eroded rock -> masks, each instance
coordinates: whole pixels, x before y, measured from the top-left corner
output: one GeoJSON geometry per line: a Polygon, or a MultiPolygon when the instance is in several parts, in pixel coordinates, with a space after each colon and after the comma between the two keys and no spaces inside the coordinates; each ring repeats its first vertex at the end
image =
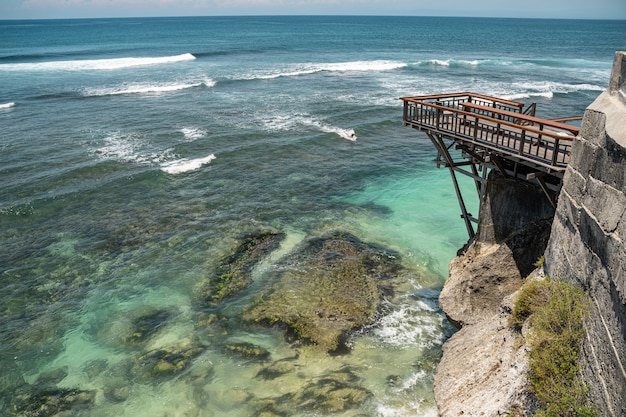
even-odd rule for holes
{"type": "Polygon", "coordinates": [[[285,325],[294,340],[318,345],[322,349],[332,352],[345,348],[343,337],[347,331],[359,328],[372,322],[379,305],[381,293],[391,289],[385,280],[396,275],[401,268],[398,254],[385,248],[369,244],[348,233],[336,232],[327,235],[306,240],[296,253],[281,262],[278,275],[274,280],[261,294],[254,305],[243,314],[245,321],[285,325]]]}
{"type": "Polygon", "coordinates": [[[176,345],[163,347],[140,355],[131,370],[131,374],[144,379],[159,379],[168,378],[181,372],[189,366],[192,360],[203,352],[204,348],[195,341],[190,339],[183,339],[176,345]]]}
{"type": "Polygon", "coordinates": [[[443,345],[443,356],[437,368],[434,384],[434,391],[439,413],[443,417],[466,415],[501,416],[508,415],[530,416],[536,408],[533,398],[529,392],[527,379],[528,365],[527,348],[521,335],[508,324],[514,296],[510,296],[505,299],[499,312],[492,314],[489,318],[465,326],[443,345]],[[508,414],[514,411],[522,414],[508,414]]]}
{"type": "Polygon", "coordinates": [[[11,400],[11,404],[5,410],[8,416],[23,417],[50,417],[55,416],[62,412],[89,408],[93,405],[96,393],[95,391],[91,391],[75,389],[57,388],[41,390],[30,389],[15,393],[11,400]]]}
{"type": "Polygon", "coordinates": [[[202,290],[202,296],[206,304],[211,305],[216,305],[225,298],[236,294],[249,285],[252,281],[251,272],[254,267],[271,252],[277,248],[285,237],[285,234],[279,231],[273,229],[271,230],[260,230],[244,235],[241,241],[232,254],[224,258],[220,262],[216,274],[212,276],[204,286],[202,290]]]}

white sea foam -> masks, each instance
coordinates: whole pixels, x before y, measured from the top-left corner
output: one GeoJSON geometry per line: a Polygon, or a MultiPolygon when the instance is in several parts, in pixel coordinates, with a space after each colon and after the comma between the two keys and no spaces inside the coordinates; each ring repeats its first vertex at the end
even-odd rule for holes
{"type": "Polygon", "coordinates": [[[178,174],[186,172],[193,171],[198,169],[202,166],[209,163],[216,158],[214,154],[212,154],[206,157],[188,160],[189,159],[182,159],[175,161],[166,163],[161,165],[161,169],[165,172],[172,174],[178,174]]]}
{"type": "Polygon", "coordinates": [[[101,159],[116,159],[126,161],[135,161],[137,158],[136,153],[139,146],[135,137],[123,135],[118,133],[113,133],[103,139],[103,145],[93,152],[101,159]]]}
{"type": "Polygon", "coordinates": [[[380,318],[373,330],[373,334],[379,338],[382,342],[392,346],[405,348],[422,347],[427,347],[437,344],[442,343],[443,334],[441,328],[442,324],[442,320],[439,314],[432,309],[428,304],[420,300],[416,301],[411,299],[402,305],[394,308],[387,314],[380,318]]]}
{"type": "Polygon", "coordinates": [[[345,139],[352,141],[356,141],[357,137],[353,129],[345,129],[338,127],[325,125],[317,120],[312,118],[301,118],[303,124],[316,127],[323,132],[330,133],[334,133],[345,139]]]}
{"type": "Polygon", "coordinates": [[[105,160],[115,160],[143,164],[158,164],[163,162],[172,158],[172,150],[168,149],[161,151],[150,150],[150,145],[146,139],[136,134],[125,134],[117,132],[109,133],[100,143],[100,146],[92,152],[97,156],[97,158],[105,160]]]}
{"type": "Polygon", "coordinates": [[[514,100],[512,101],[520,100],[528,98],[537,97],[541,97],[550,99],[554,97],[554,93],[550,91],[546,92],[527,92],[523,93],[505,94],[498,94],[499,97],[508,100],[514,100]]]}
{"type": "Polygon", "coordinates": [[[397,391],[406,391],[413,390],[429,376],[425,371],[420,369],[416,371],[411,374],[400,383],[396,388],[397,391]]]}
{"type": "Polygon", "coordinates": [[[0,71],[74,71],[97,70],[117,70],[131,67],[166,64],[178,62],[196,60],[195,56],[189,53],[179,55],[158,57],[133,57],[87,60],[50,61],[46,62],[28,63],[0,64],[0,71]]]}
{"type": "Polygon", "coordinates": [[[83,92],[84,96],[92,97],[97,96],[119,95],[130,94],[154,94],[171,92],[203,86],[212,87],[216,83],[212,80],[206,80],[202,82],[190,83],[175,83],[153,84],[136,84],[124,85],[106,88],[90,89],[83,92]]]}
{"type": "Polygon", "coordinates": [[[14,102],[10,102],[8,103],[0,104],[0,109],[5,109],[10,108],[15,106],[15,104],[14,102]]]}
{"type": "Polygon", "coordinates": [[[430,66],[453,67],[469,66],[474,67],[480,65],[490,65],[497,64],[506,65],[511,64],[507,61],[502,61],[484,60],[476,59],[472,60],[450,59],[443,60],[441,59],[431,59],[429,60],[421,61],[416,64],[419,66],[430,66]]]}
{"type": "Polygon", "coordinates": [[[181,129],[186,141],[191,142],[195,140],[203,137],[206,136],[207,132],[206,130],[198,128],[188,128],[186,127],[181,129]]]}
{"type": "Polygon", "coordinates": [[[265,130],[272,132],[287,131],[291,129],[296,125],[294,117],[290,115],[276,115],[268,119],[264,119],[262,122],[264,126],[265,130]]]}
{"type": "Polygon", "coordinates": [[[355,133],[354,129],[344,129],[337,127],[326,126],[321,124],[320,123],[319,127],[323,132],[334,133],[345,139],[355,142],[357,141],[357,137],[355,133]]]}
{"type": "Polygon", "coordinates": [[[269,119],[263,121],[265,128],[270,131],[287,131],[295,128],[298,126],[309,126],[326,133],[334,133],[345,139],[352,141],[356,141],[357,139],[354,129],[346,129],[339,127],[327,125],[320,121],[307,115],[298,114],[294,115],[277,115],[269,119]]]}
{"type": "Polygon", "coordinates": [[[426,62],[429,63],[433,65],[448,67],[450,66],[450,64],[451,60],[444,60],[433,59],[426,62]]]}
{"type": "Polygon", "coordinates": [[[354,61],[334,63],[317,63],[299,64],[280,70],[267,73],[254,73],[243,77],[243,79],[273,79],[281,77],[292,77],[306,75],[321,72],[377,72],[390,71],[408,66],[403,62],[380,60],[375,60],[373,61],[354,61]]]}
{"type": "Polygon", "coordinates": [[[348,140],[352,141],[356,141],[357,139],[354,129],[339,129],[339,130],[338,134],[342,137],[348,140]]]}
{"type": "Polygon", "coordinates": [[[554,94],[565,94],[580,91],[604,91],[604,87],[592,84],[571,84],[545,81],[539,82],[524,82],[512,83],[507,92],[494,92],[494,94],[506,99],[517,100],[534,97],[541,97],[550,99],[554,98],[554,94]]]}
{"type": "Polygon", "coordinates": [[[393,406],[391,405],[381,404],[377,406],[377,414],[383,417],[402,417],[419,415],[421,417],[434,417],[438,416],[437,409],[433,407],[425,409],[421,406],[421,401],[414,401],[417,403],[414,405],[393,406]],[[419,414],[415,413],[419,410],[419,414]]]}
{"type": "Polygon", "coordinates": [[[402,62],[392,61],[377,60],[375,61],[358,61],[339,63],[321,65],[321,70],[326,71],[349,72],[347,71],[358,72],[364,71],[371,72],[391,71],[393,70],[402,68],[407,66],[407,64],[402,62]]]}

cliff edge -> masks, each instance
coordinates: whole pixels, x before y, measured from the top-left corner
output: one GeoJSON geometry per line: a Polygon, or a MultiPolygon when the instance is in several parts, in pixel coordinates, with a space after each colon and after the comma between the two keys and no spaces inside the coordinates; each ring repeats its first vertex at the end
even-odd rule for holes
{"type": "Polygon", "coordinates": [[[434,389],[440,416],[480,416],[531,415],[538,406],[528,391],[528,348],[508,324],[517,289],[529,274],[547,274],[583,288],[590,300],[591,313],[586,321],[581,370],[592,400],[604,416],[626,416],[626,213],[626,52],[617,52],[608,89],[586,109],[579,136],[575,140],[570,163],[567,169],[555,212],[539,188],[530,183],[490,174],[480,214],[477,238],[466,251],[451,262],[449,276],[440,295],[440,304],[452,323],[462,328],[443,345],[444,353],[436,373],[434,389]],[[545,253],[544,268],[533,271],[535,262],[545,253]]]}
{"type": "Polygon", "coordinates": [[[503,416],[514,410],[534,410],[536,406],[533,397],[529,395],[526,375],[528,370],[527,348],[519,334],[508,324],[516,294],[525,277],[535,269],[534,263],[541,257],[547,245],[554,209],[539,187],[523,181],[503,177],[493,170],[488,179],[485,200],[481,206],[479,227],[476,239],[463,254],[455,258],[450,265],[450,273],[439,298],[440,304],[451,322],[461,329],[443,345],[443,356],[438,366],[434,384],[435,397],[441,417],[456,416],[503,416]]]}

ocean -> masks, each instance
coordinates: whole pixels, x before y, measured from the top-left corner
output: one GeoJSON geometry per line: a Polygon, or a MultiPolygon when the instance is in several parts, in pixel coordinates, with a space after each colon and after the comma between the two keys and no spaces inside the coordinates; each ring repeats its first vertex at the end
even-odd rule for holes
{"type": "MultiPolygon", "coordinates": [[[[468,91],[537,104],[537,114],[546,118],[579,115],[607,87],[614,51],[626,48],[626,21],[602,21],[411,17],[270,17],[263,16],[0,21],[0,370],[0,415],[125,416],[437,416],[431,385],[443,342],[455,332],[436,303],[447,274],[447,264],[468,239],[448,172],[434,166],[435,151],[423,133],[402,126],[401,96],[468,91]],[[262,227],[284,232],[284,241],[253,270],[252,294],[280,270],[282,261],[311,238],[337,230],[397,253],[405,272],[394,293],[386,295],[372,324],[348,334],[350,351],[334,356],[294,342],[279,328],[242,323],[241,314],[251,300],[250,291],[228,297],[210,311],[217,320],[208,320],[197,292],[243,235],[262,227]],[[197,348],[192,358],[165,377],[137,371],[152,353],[192,341],[197,348]],[[330,405],[310,390],[312,385],[335,392],[346,387],[359,388],[365,400],[330,405]],[[270,358],[260,361],[232,354],[224,346],[232,342],[263,348],[270,358]],[[260,378],[270,367],[276,373],[260,378]],[[333,390],[322,383],[332,378],[333,390]]],[[[471,183],[463,182],[471,213],[479,206],[471,183]]]]}

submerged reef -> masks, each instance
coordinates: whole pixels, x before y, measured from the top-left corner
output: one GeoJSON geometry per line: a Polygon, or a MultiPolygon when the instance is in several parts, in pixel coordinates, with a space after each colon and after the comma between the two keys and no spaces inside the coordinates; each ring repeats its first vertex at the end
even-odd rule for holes
{"type": "Polygon", "coordinates": [[[232,254],[223,258],[220,263],[215,274],[208,281],[205,285],[202,292],[205,303],[209,305],[216,305],[225,298],[236,294],[249,285],[252,281],[251,271],[266,255],[277,248],[285,237],[285,234],[275,229],[269,230],[258,230],[245,235],[232,254]]]}
{"type": "Polygon", "coordinates": [[[349,331],[372,323],[379,307],[381,294],[392,289],[385,281],[395,275],[401,268],[399,255],[388,249],[367,243],[348,233],[336,231],[321,237],[307,239],[296,252],[281,261],[277,274],[264,289],[253,304],[243,315],[244,321],[284,326],[288,331],[288,335],[298,342],[307,342],[329,352],[339,352],[346,349],[344,335],[349,331]]]}

